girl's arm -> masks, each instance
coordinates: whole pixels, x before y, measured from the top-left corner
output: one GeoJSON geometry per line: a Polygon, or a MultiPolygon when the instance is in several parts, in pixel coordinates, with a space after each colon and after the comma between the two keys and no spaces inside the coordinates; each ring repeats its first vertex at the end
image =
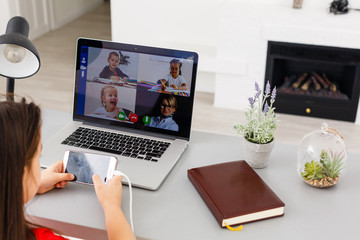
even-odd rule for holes
{"type": "Polygon", "coordinates": [[[104,210],[106,227],[107,229],[108,237],[110,240],[117,239],[123,239],[136,240],[135,236],[125,216],[122,211],[121,207],[122,191],[122,182],[121,184],[122,177],[118,176],[114,176],[106,185],[103,185],[98,175],[94,175],[93,180],[96,194],[100,203],[104,210]]]}
{"type": "Polygon", "coordinates": [[[124,215],[120,206],[114,206],[108,207],[104,206],[105,221],[107,230],[108,238],[109,239],[111,240],[116,239],[130,239],[128,240],[136,239],[126,218],[124,215]]]}

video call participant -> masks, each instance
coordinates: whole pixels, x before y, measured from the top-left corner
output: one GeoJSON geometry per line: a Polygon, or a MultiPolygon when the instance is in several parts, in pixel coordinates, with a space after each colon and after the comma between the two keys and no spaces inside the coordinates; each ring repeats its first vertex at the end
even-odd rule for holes
{"type": "MultiPolygon", "coordinates": [[[[93,113],[99,115],[103,115],[107,117],[118,119],[118,116],[119,112],[123,112],[125,111],[121,108],[117,108],[118,100],[118,92],[116,88],[113,86],[107,85],[101,89],[101,96],[100,94],[101,103],[102,107],[97,108],[93,113]]],[[[125,120],[129,120],[127,116],[125,120]]]]}
{"type": "Polygon", "coordinates": [[[177,123],[173,120],[173,116],[177,109],[177,101],[175,97],[175,96],[167,94],[166,94],[164,95],[163,95],[161,100],[160,103],[160,115],[156,117],[151,117],[151,121],[150,122],[147,126],[159,128],[168,130],[177,131],[179,130],[179,127],[177,123]]]}
{"type": "Polygon", "coordinates": [[[170,63],[170,72],[164,79],[160,79],[159,81],[161,85],[161,90],[166,90],[167,87],[171,87],[175,90],[188,90],[186,82],[183,76],[181,76],[181,70],[182,64],[179,60],[175,59],[172,59],[170,63]]]}
{"type": "MultiPolygon", "coordinates": [[[[64,188],[69,182],[74,179],[74,175],[67,173],[63,173],[63,162],[59,161],[41,172],[39,160],[42,146],[41,141],[41,112],[39,107],[33,103],[27,103],[25,99],[18,101],[0,101],[0,204],[0,239],[19,239],[26,240],[35,239],[39,240],[44,239],[51,239],[58,240],[66,239],[61,236],[46,228],[34,225],[25,220],[24,205],[28,202],[37,194],[42,194],[56,188],[64,188]]],[[[122,189],[121,176],[115,176],[105,185],[103,185],[98,175],[94,175],[93,180],[96,194],[105,214],[105,219],[107,231],[109,239],[136,239],[121,209],[122,189]]]]}
{"type": "Polygon", "coordinates": [[[128,78],[128,75],[127,75],[121,71],[118,67],[120,63],[120,59],[119,54],[113,51],[114,52],[110,52],[110,53],[107,60],[109,64],[107,67],[106,65],[98,77],[103,78],[104,78],[112,80],[116,82],[123,81],[121,82],[126,82],[128,78]]]}

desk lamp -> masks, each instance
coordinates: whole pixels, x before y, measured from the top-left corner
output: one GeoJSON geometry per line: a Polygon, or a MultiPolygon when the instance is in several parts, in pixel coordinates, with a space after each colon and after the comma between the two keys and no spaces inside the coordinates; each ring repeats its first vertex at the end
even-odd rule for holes
{"type": "Polygon", "coordinates": [[[29,77],[35,74],[39,70],[40,66],[40,60],[38,52],[34,46],[28,38],[29,30],[29,25],[26,19],[19,16],[17,16],[10,19],[7,24],[6,33],[0,36],[0,75],[7,78],[7,96],[10,101],[14,99],[13,92],[14,94],[14,79],[16,78],[20,79],[29,77]]]}

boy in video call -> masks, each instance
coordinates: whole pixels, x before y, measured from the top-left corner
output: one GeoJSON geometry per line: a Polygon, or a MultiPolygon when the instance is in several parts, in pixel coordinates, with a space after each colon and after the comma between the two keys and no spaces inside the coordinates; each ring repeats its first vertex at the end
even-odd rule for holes
{"type": "MultiPolygon", "coordinates": [[[[107,117],[118,119],[117,118],[119,112],[124,112],[123,109],[117,107],[118,99],[118,94],[117,89],[113,86],[107,85],[101,89],[101,103],[102,107],[97,108],[94,112],[94,114],[103,115],[107,117]]],[[[125,119],[128,120],[128,118],[125,119]]]]}
{"type": "Polygon", "coordinates": [[[159,80],[161,84],[161,90],[166,90],[167,87],[170,87],[174,89],[175,90],[188,90],[186,82],[183,76],[181,76],[181,70],[182,64],[178,59],[174,59],[170,61],[170,73],[166,75],[164,79],[161,79],[159,80]]]}
{"type": "Polygon", "coordinates": [[[116,82],[122,81],[120,82],[126,82],[128,78],[128,75],[127,75],[121,71],[118,67],[120,63],[120,58],[118,53],[113,51],[114,52],[110,52],[110,53],[107,60],[109,64],[109,65],[104,67],[104,68],[98,77],[103,78],[109,79],[116,82]]]}
{"type": "Polygon", "coordinates": [[[172,95],[167,94],[162,97],[160,107],[160,116],[155,117],[151,117],[151,121],[150,122],[147,126],[165,129],[174,131],[178,131],[179,127],[177,123],[172,118],[177,108],[177,102],[176,98],[172,95]]]}

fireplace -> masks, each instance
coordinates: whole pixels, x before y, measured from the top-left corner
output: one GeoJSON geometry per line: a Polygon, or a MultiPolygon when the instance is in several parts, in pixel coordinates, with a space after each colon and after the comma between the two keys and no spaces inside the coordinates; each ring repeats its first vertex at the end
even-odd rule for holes
{"type": "Polygon", "coordinates": [[[277,90],[277,98],[275,104],[276,112],[332,119],[354,122],[356,117],[358,105],[360,88],[360,49],[354,49],[321,46],[268,41],[268,47],[265,77],[265,81],[270,81],[271,86],[276,86],[277,90]]]}

